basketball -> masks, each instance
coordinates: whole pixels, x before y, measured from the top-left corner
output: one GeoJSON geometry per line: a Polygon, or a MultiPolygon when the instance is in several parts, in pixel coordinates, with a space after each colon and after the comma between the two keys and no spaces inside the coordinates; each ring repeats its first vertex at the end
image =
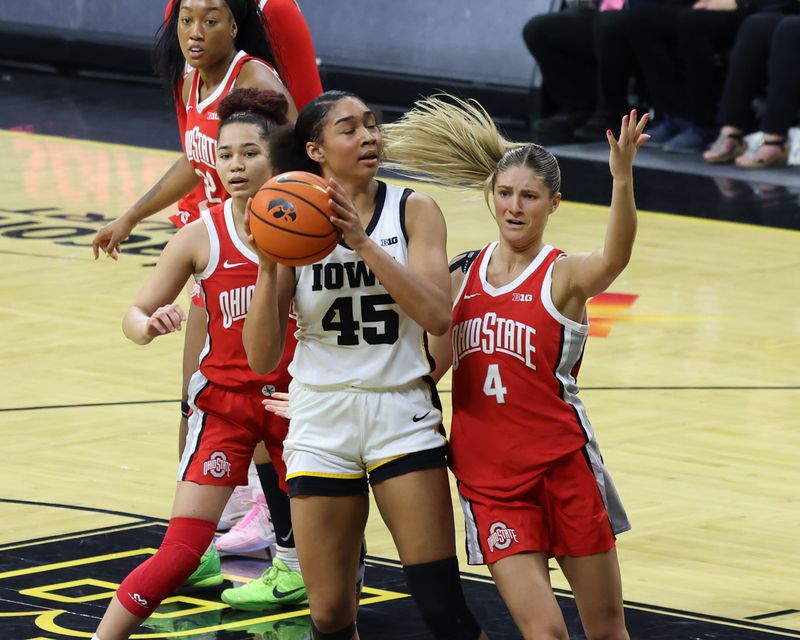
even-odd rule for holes
{"type": "Polygon", "coordinates": [[[277,262],[289,266],[307,265],[322,259],[334,249],[340,238],[338,230],[329,220],[334,213],[329,206],[326,180],[311,173],[295,171],[275,176],[265,183],[254,197],[250,205],[249,220],[250,231],[257,246],[277,262]]]}

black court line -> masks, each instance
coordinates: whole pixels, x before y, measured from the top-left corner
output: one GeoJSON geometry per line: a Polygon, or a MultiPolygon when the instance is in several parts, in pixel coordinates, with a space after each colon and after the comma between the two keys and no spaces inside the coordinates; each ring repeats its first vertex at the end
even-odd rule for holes
{"type": "MultiPolygon", "coordinates": [[[[800,386],[627,386],[620,387],[581,387],[581,391],[658,391],[662,390],[679,391],[707,391],[711,390],[734,391],[752,390],[757,391],[787,391],[799,390],[800,386]]],[[[175,403],[180,401],[176,399],[168,399],[164,400],[140,400],[73,404],[14,407],[0,408],[0,412],[31,411],[53,409],[89,408],[94,407],[137,405],[175,403]]],[[[437,389],[439,394],[452,394],[452,389],[437,389]]]]}
{"type": "Polygon", "coordinates": [[[749,616],[745,619],[750,620],[760,620],[787,615],[798,613],[800,613],[800,610],[796,609],[789,609],[785,610],[752,616],[749,616]]]}
{"type": "Polygon", "coordinates": [[[181,402],[177,399],[169,399],[165,400],[149,400],[123,401],[111,402],[85,403],[69,405],[45,405],[21,407],[0,408],[0,412],[28,411],[52,409],[61,409],[97,407],[136,405],[176,403],[181,402]]]}
{"type": "MultiPolygon", "coordinates": [[[[130,524],[138,524],[150,522],[158,524],[162,523],[167,525],[168,519],[145,516],[139,514],[99,508],[57,503],[4,498],[0,498],[0,503],[15,504],[30,506],[38,506],[71,510],[129,518],[138,521],[130,524]]],[[[15,545],[52,539],[54,536],[46,536],[46,537],[14,542],[15,545]]],[[[115,525],[107,528],[114,529],[125,525],[115,525]]],[[[64,535],[76,535],[72,533],[64,535]]]]}

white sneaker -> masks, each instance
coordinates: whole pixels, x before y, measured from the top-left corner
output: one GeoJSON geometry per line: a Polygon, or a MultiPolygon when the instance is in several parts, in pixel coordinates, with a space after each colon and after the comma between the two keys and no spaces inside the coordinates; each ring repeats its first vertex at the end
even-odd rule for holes
{"type": "Polygon", "coordinates": [[[225,531],[230,529],[247,515],[251,509],[255,500],[262,491],[248,485],[249,486],[236,486],[226,505],[218,524],[217,529],[221,531],[225,531]]]}
{"type": "Polygon", "coordinates": [[[258,495],[251,504],[251,508],[247,515],[225,534],[216,540],[216,546],[219,553],[234,554],[250,553],[266,549],[275,543],[275,534],[269,516],[269,512],[264,495],[258,495]]]}

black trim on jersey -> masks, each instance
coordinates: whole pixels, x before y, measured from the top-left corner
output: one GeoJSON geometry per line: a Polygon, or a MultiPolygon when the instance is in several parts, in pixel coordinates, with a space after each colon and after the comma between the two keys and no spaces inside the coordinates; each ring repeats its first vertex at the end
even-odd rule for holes
{"type": "Polygon", "coordinates": [[[407,245],[408,243],[408,235],[406,227],[406,201],[413,192],[413,190],[409,188],[405,188],[400,200],[399,209],[399,220],[401,229],[407,245]]]}
{"type": "Polygon", "coordinates": [[[463,272],[466,273],[471,265],[480,253],[480,250],[471,250],[458,255],[451,262],[449,266],[449,271],[452,273],[459,269],[463,272]]]}
{"type": "MultiPolygon", "coordinates": [[[[185,481],[186,476],[198,452],[202,438],[202,436],[206,426],[206,422],[208,414],[204,412],[201,421],[201,425],[196,442],[196,447],[187,462],[185,469],[181,475],[180,481],[185,481]]],[[[199,390],[192,400],[195,404],[205,390],[211,386],[211,381],[207,381],[205,385],[199,390]]]]}
{"type": "MultiPolygon", "coordinates": [[[[370,236],[379,222],[384,207],[387,191],[387,185],[382,181],[378,180],[378,190],[376,194],[375,207],[372,217],[365,231],[367,236],[370,236]]],[[[343,239],[339,241],[339,245],[349,249],[351,249],[343,239]]]]}
{"type": "Polygon", "coordinates": [[[438,468],[444,468],[448,466],[447,459],[448,445],[443,446],[432,449],[418,451],[405,455],[379,466],[369,474],[369,482],[371,486],[389,479],[417,471],[438,468]]]}
{"type": "Polygon", "coordinates": [[[558,374],[559,367],[561,358],[563,354],[563,350],[565,341],[565,328],[563,324],[559,323],[560,328],[559,343],[559,347],[556,359],[555,360],[555,365],[553,373],[559,385],[559,395],[563,401],[565,401],[564,394],[564,386],[558,374]]]}

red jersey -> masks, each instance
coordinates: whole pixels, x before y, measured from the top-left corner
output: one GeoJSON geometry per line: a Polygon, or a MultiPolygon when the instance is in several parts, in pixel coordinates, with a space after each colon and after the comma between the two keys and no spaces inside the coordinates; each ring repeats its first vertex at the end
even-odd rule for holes
{"type": "Polygon", "coordinates": [[[494,243],[484,248],[469,269],[454,306],[451,335],[453,350],[453,418],[451,438],[452,467],[462,491],[471,489],[498,500],[525,490],[526,484],[537,478],[543,466],[582,447],[594,437],[578,393],[576,381],[589,327],[566,318],[555,307],[551,299],[552,265],[563,252],[546,245],[519,277],[498,289],[487,282],[486,274],[490,258],[498,243],[494,243]]]}
{"type": "Polygon", "coordinates": [[[191,84],[188,100],[185,105],[185,117],[182,123],[183,141],[183,148],[189,161],[203,181],[201,185],[202,195],[196,189],[180,201],[179,206],[181,212],[178,227],[195,219],[203,209],[221,203],[229,197],[222,184],[216,170],[216,146],[219,129],[219,118],[217,111],[219,104],[233,89],[239,74],[246,63],[250,61],[256,61],[264,65],[275,73],[271,67],[259,59],[249,56],[240,50],[233,59],[223,80],[215,90],[204,99],[200,100],[202,81],[199,73],[191,73],[191,84]]]}
{"type": "Polygon", "coordinates": [[[219,386],[231,389],[259,389],[270,385],[285,392],[291,379],[286,369],[294,356],[296,323],[290,316],[284,351],[279,367],[271,374],[257,375],[249,367],[242,339],[243,324],[252,298],[258,271],[258,257],[237,235],[230,199],[202,213],[201,217],[208,231],[210,243],[209,263],[204,271],[195,277],[200,286],[208,317],[206,344],[200,356],[200,372],[209,380],[219,386]]]}
{"type": "MultiPolygon", "coordinates": [[[[275,55],[278,74],[286,86],[298,110],[322,93],[322,88],[312,39],[306,22],[295,0],[259,0],[258,4],[262,15],[262,21],[267,32],[275,55]]],[[[201,203],[214,204],[208,198],[206,190],[206,175],[200,174],[204,181],[178,203],[179,213],[169,217],[179,228],[198,217],[201,203]]],[[[180,132],[183,138],[187,130],[186,121],[186,112],[183,104],[176,105],[180,132]]],[[[168,0],[164,19],[168,19],[174,0],[168,0]]],[[[222,200],[227,199],[227,194],[220,185],[222,200]]]]}
{"type": "MultiPolygon", "coordinates": [[[[262,16],[262,22],[275,55],[275,61],[279,75],[287,87],[299,111],[309,102],[322,93],[322,87],[313,43],[309,29],[296,0],[258,0],[258,6],[262,16]]],[[[165,11],[165,20],[168,20],[174,0],[168,0],[165,11]]]]}

